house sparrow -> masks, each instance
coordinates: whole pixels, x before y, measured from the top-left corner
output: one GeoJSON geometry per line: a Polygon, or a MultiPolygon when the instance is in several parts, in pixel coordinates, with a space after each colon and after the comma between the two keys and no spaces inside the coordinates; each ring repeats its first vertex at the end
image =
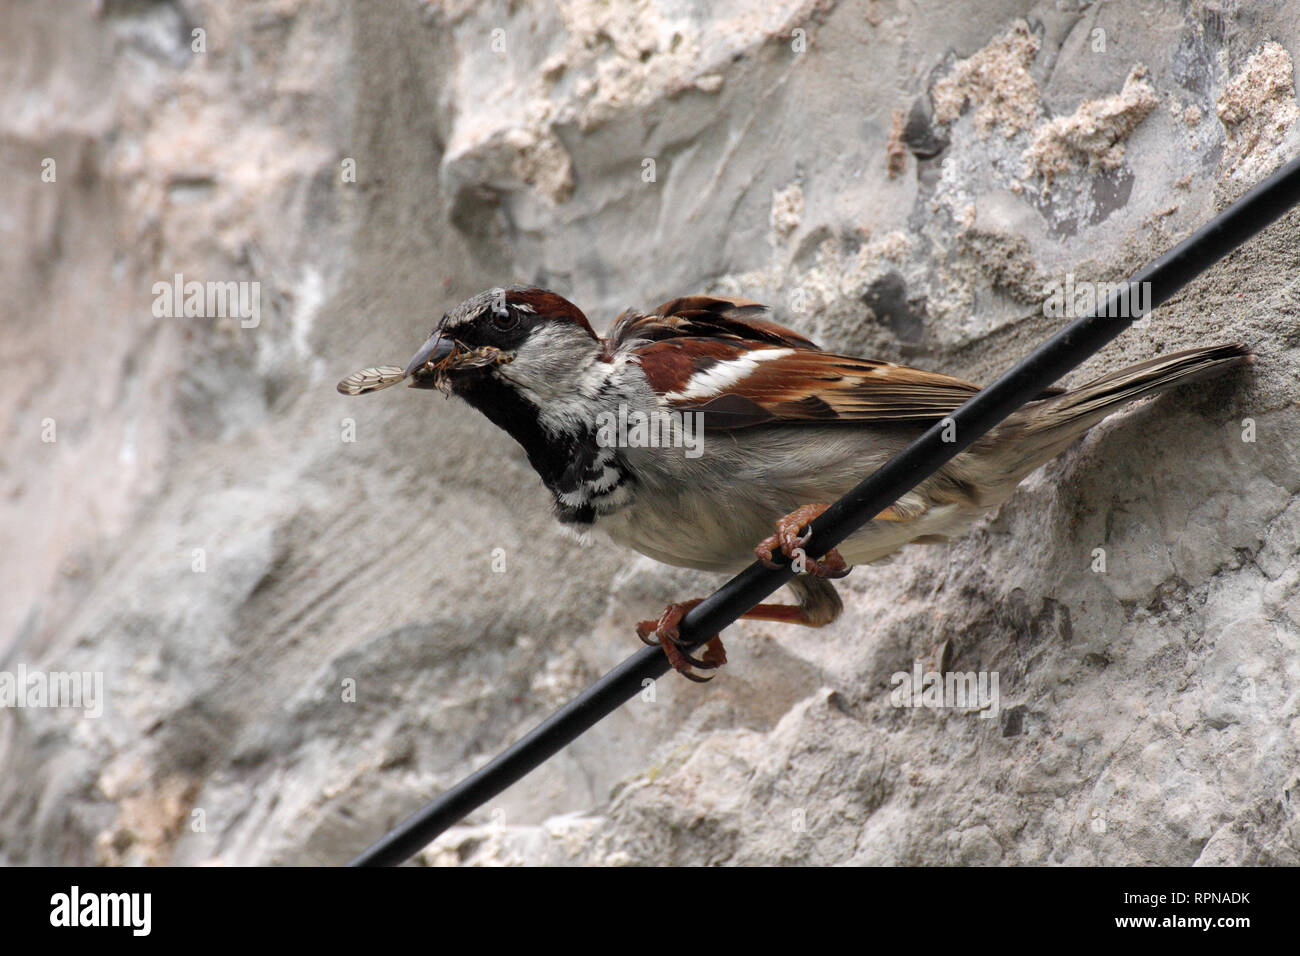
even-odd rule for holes
{"type": "MultiPolygon", "coordinates": [[[[484,291],[447,312],[408,365],[365,369],[340,381],[338,391],[355,396],[409,380],[412,388],[435,388],[465,400],[517,440],[552,496],[558,521],[578,530],[600,529],[616,542],[667,564],[719,572],[737,572],[757,557],[769,563],[778,548],[801,571],[789,582],[799,604],[759,604],[744,617],[821,627],[838,618],[843,606],[828,579],[846,574],[851,565],[880,560],[906,544],[946,541],[1006,499],[1021,480],[1122,404],[1177,385],[1203,380],[1250,361],[1250,351],[1236,343],[1167,354],[1109,374],[1076,389],[1053,389],[1027,404],[818,561],[807,556],[805,526],[840,496],[979,391],[980,387],[944,374],[825,352],[802,335],[769,321],[765,306],[746,300],[697,295],[675,299],[650,312],[624,311],[602,340],[576,305],[543,288],[512,287],[484,291]]],[[[725,651],[715,635],[697,658],[679,644],[679,621],[695,601],[670,605],[659,619],[637,625],[642,641],[661,645],[675,669],[692,680],[725,662],[725,651]]]]}

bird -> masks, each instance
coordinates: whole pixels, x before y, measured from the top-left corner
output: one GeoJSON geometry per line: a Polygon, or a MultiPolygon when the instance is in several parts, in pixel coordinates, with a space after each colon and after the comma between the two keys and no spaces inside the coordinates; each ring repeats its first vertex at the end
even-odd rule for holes
{"type": "MultiPolygon", "coordinates": [[[[975,395],[980,386],[943,373],[825,351],[806,337],[773,321],[768,307],[748,299],[710,295],[677,297],[648,312],[628,309],[600,337],[579,307],[553,291],[524,284],[482,291],[446,312],[408,364],[364,368],[337,383],[340,393],[359,396],[407,381],[411,388],[437,390],[466,402],[516,441],[552,498],[555,518],[572,532],[597,534],[665,564],[712,572],[735,573],[757,559],[773,567],[779,550],[798,572],[789,582],[796,604],[759,604],[743,617],[821,628],[839,617],[843,605],[832,582],[855,566],[884,560],[906,545],[947,542],[1007,500],[1021,481],[1122,405],[1174,387],[1208,380],[1254,360],[1251,351],[1240,342],[1161,354],[1071,389],[1051,388],[1012,414],[821,558],[810,557],[808,524],[849,489],[975,395]]],[[[704,682],[727,658],[720,638],[683,642],[678,624],[697,600],[671,603],[659,618],[637,624],[637,637],[662,648],[673,668],[690,680],[704,682]]]]}

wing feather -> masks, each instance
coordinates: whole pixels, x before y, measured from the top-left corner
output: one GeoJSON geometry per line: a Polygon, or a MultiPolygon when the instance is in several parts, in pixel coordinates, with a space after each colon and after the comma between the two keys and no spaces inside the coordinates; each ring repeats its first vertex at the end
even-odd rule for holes
{"type": "Polygon", "coordinates": [[[775,423],[890,422],[930,423],[942,419],[980,390],[978,386],[950,376],[891,363],[823,352],[809,339],[764,318],[766,308],[750,300],[702,296],[674,299],[650,313],[626,312],[616,321],[608,339],[608,348],[632,347],[651,385],[678,411],[705,411],[707,427],[728,429],[775,423]]]}
{"type": "Polygon", "coordinates": [[[817,351],[819,347],[808,338],[763,317],[769,313],[767,306],[742,298],[728,298],[702,295],[677,298],[662,304],[650,313],[628,310],[616,319],[606,339],[610,351],[633,341],[657,341],[682,337],[705,337],[731,341],[763,343],[817,351]]]}
{"type": "MultiPolygon", "coordinates": [[[[942,419],[980,390],[976,385],[948,376],[890,363],[817,352],[795,351],[757,364],[751,371],[716,395],[689,399],[669,399],[676,409],[706,411],[706,424],[715,428],[733,428],[765,423],[901,422],[930,423],[942,419]]],[[[643,354],[642,365],[655,364],[654,355],[643,354]]],[[[661,346],[650,346],[646,354],[661,346]]]]}

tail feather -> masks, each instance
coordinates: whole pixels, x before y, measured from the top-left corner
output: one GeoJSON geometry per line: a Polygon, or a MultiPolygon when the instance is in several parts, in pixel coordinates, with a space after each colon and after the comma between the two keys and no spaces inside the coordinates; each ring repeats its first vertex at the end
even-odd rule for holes
{"type": "Polygon", "coordinates": [[[1253,361],[1253,355],[1245,344],[1233,343],[1177,352],[1147,360],[1110,373],[1084,385],[1040,402],[1026,423],[1031,434],[1064,429],[1073,432],[1071,440],[1120,406],[1155,393],[1176,387],[1216,378],[1253,361]]]}
{"type": "Polygon", "coordinates": [[[1112,372],[1082,386],[1029,403],[991,434],[987,449],[1001,448],[999,454],[983,459],[986,468],[996,461],[995,473],[977,472],[972,475],[997,492],[988,496],[990,501],[1002,499],[1029,473],[1064,450],[1100,420],[1130,402],[1171,388],[1217,377],[1254,360],[1250,350],[1243,344],[1227,344],[1171,353],[1112,372]]]}

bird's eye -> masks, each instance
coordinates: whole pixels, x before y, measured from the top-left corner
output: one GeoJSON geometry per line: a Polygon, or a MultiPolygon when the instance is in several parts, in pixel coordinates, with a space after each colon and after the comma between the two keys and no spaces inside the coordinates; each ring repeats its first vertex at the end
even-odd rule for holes
{"type": "Polygon", "coordinates": [[[491,314],[491,322],[496,329],[503,331],[508,331],[516,327],[519,322],[519,315],[512,310],[507,308],[502,308],[499,310],[493,310],[491,314]]]}

